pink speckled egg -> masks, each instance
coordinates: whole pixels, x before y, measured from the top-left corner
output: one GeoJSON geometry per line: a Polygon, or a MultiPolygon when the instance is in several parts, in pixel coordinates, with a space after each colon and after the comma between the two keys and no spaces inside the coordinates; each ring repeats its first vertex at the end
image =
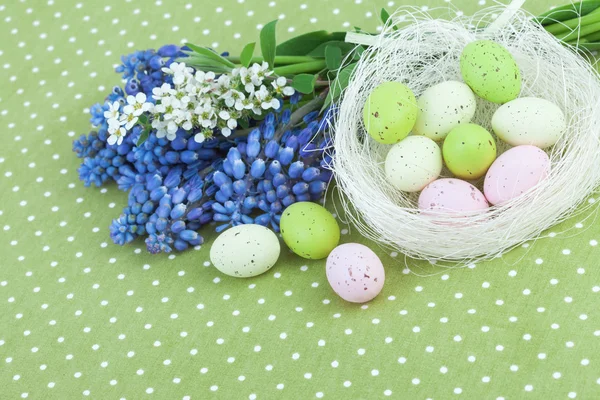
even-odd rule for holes
{"type": "Polygon", "coordinates": [[[450,214],[463,215],[478,211],[487,209],[489,205],[484,196],[476,187],[465,181],[452,178],[445,178],[436,180],[423,189],[419,197],[418,204],[419,209],[428,214],[450,214]]]}
{"type": "Polygon", "coordinates": [[[488,171],[484,183],[484,192],[487,199],[492,205],[500,205],[522,194],[532,188],[548,176],[550,169],[550,161],[548,156],[544,151],[537,147],[530,145],[521,145],[510,149],[497,158],[488,171]]]}
{"type": "Polygon", "coordinates": [[[382,289],[385,279],[385,272],[382,263],[376,254],[369,248],[361,244],[355,243],[347,243],[337,247],[329,254],[326,264],[326,273],[328,281],[333,290],[342,298],[347,301],[355,303],[362,303],[370,301],[378,295],[382,289]]]}

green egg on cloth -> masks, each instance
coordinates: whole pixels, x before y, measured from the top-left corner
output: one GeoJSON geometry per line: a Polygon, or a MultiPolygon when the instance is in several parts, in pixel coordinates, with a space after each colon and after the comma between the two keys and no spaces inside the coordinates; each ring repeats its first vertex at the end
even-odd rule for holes
{"type": "Polygon", "coordinates": [[[340,238],[340,231],[339,226],[332,214],[323,207],[315,203],[309,202],[298,202],[286,208],[282,215],[280,222],[281,234],[287,246],[296,254],[304,258],[311,259],[322,259],[328,256],[331,251],[338,245],[340,238]]]}
{"type": "Polygon", "coordinates": [[[410,132],[415,124],[417,118],[418,110],[416,99],[412,91],[400,82],[385,82],[376,87],[369,95],[363,109],[363,119],[365,128],[371,137],[379,143],[388,144],[394,144],[399,142],[405,138],[410,132]]]}
{"type": "Polygon", "coordinates": [[[477,95],[484,99],[494,103],[502,104],[517,98],[521,89],[521,74],[516,62],[506,48],[495,42],[487,40],[480,40],[469,43],[464,49],[460,58],[460,68],[463,79],[477,95]]]}
{"type": "Polygon", "coordinates": [[[278,259],[280,254],[280,245],[279,240],[273,231],[263,226],[255,224],[245,224],[229,228],[216,238],[210,250],[210,259],[214,266],[221,272],[230,276],[243,278],[257,276],[269,270],[274,266],[278,259]]]}

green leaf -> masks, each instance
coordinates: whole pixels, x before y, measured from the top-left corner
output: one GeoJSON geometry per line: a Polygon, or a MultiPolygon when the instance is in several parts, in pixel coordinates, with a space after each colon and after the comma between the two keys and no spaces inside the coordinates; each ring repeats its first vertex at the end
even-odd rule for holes
{"type": "Polygon", "coordinates": [[[146,114],[141,114],[139,117],[139,122],[143,125],[144,125],[148,122],[148,118],[146,114]]]}
{"type": "Polygon", "coordinates": [[[194,51],[194,52],[220,63],[231,68],[235,68],[235,64],[223,57],[218,54],[212,50],[208,49],[209,48],[200,47],[190,43],[186,43],[185,45],[194,51]]]}
{"type": "Polygon", "coordinates": [[[341,70],[333,82],[331,83],[329,92],[321,111],[325,110],[328,106],[335,102],[339,97],[344,89],[348,86],[353,72],[357,65],[357,63],[352,63],[341,70]]]}
{"type": "MultiPolygon", "coordinates": [[[[384,7],[383,9],[382,7],[380,16],[382,21],[384,25],[391,21],[390,20],[390,15],[384,7]]],[[[393,28],[394,30],[398,30],[398,27],[394,25],[393,28]]]]}
{"type": "Polygon", "coordinates": [[[384,8],[381,9],[380,17],[383,24],[386,24],[390,17],[390,15],[386,9],[384,8]]]}
{"type": "Polygon", "coordinates": [[[250,65],[253,55],[256,43],[253,42],[246,45],[243,49],[240,55],[240,62],[244,67],[248,67],[250,65]]]}
{"type": "Polygon", "coordinates": [[[277,46],[277,55],[284,56],[303,56],[307,55],[322,44],[331,41],[344,41],[346,33],[344,32],[336,32],[330,33],[321,29],[321,31],[316,31],[297,36],[282,43],[277,46]]]}
{"type": "Polygon", "coordinates": [[[211,71],[217,73],[226,73],[230,72],[232,68],[224,65],[210,58],[200,55],[196,53],[191,53],[190,57],[183,57],[176,60],[178,62],[183,62],[187,65],[206,72],[211,71]]]}
{"type": "Polygon", "coordinates": [[[314,87],[317,77],[316,75],[306,74],[300,74],[293,77],[292,83],[292,87],[297,91],[304,94],[309,94],[314,91],[314,87]]]}
{"type": "Polygon", "coordinates": [[[353,58],[354,61],[358,61],[361,57],[365,50],[365,47],[363,46],[357,46],[354,53],[352,58],[353,58]]]}
{"type": "Polygon", "coordinates": [[[356,45],[352,43],[348,43],[343,41],[329,41],[324,43],[323,43],[310,52],[307,56],[318,58],[325,58],[325,49],[329,46],[335,46],[341,49],[343,55],[347,54],[354,49],[356,45]]]}
{"type": "Polygon", "coordinates": [[[325,57],[326,65],[329,70],[336,70],[341,67],[342,57],[342,51],[340,47],[332,45],[326,47],[325,52],[325,57]]]}
{"type": "Polygon", "coordinates": [[[249,127],[249,123],[248,118],[241,118],[237,120],[239,124],[242,129],[248,129],[249,127]]]}
{"type": "Polygon", "coordinates": [[[140,135],[140,136],[136,144],[137,147],[140,147],[148,138],[150,129],[144,129],[140,135]]]}
{"type": "Polygon", "coordinates": [[[274,20],[266,24],[262,29],[260,33],[260,42],[262,55],[264,59],[269,65],[271,69],[274,68],[275,63],[274,62],[276,54],[276,25],[278,21],[274,20]]]}

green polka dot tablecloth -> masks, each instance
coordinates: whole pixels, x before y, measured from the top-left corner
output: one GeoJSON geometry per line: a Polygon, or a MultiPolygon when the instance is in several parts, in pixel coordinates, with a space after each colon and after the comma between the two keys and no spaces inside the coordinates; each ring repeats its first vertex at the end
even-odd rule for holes
{"type": "MultiPolygon", "coordinates": [[[[210,233],[203,247],[178,254],[150,256],[141,240],[124,247],[111,244],[107,227],[126,203],[126,195],[114,186],[86,189],[76,176],[79,161],[71,151],[71,140],[90,129],[88,107],[99,100],[120,78],[112,71],[120,56],[129,52],[187,40],[238,53],[245,43],[257,40],[260,25],[279,17],[279,38],[316,29],[342,30],[354,26],[376,30],[380,7],[392,9],[400,3],[363,0],[157,0],[3,0],[0,7],[0,243],[0,399],[294,399],[534,399],[600,399],[600,226],[594,213],[580,215],[547,232],[546,238],[527,244],[494,261],[452,270],[427,266],[377,248],[386,268],[387,281],[381,295],[366,306],[345,303],[328,288],[323,261],[309,262],[284,251],[276,268],[259,277],[245,280],[222,276],[209,262],[210,233]]],[[[473,13],[490,0],[429,3],[413,3],[426,9],[442,6],[450,13],[473,13]]],[[[348,226],[342,226],[342,242],[362,241],[348,226]]],[[[539,13],[551,5],[540,0],[526,6],[539,13]]]]}

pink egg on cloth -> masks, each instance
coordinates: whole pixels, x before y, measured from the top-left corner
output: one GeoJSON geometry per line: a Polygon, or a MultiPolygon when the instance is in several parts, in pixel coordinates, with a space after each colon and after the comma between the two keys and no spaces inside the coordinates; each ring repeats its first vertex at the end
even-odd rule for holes
{"type": "Polygon", "coordinates": [[[494,205],[500,205],[526,192],[538,184],[539,182],[547,177],[550,171],[550,161],[548,156],[544,151],[537,147],[530,145],[523,145],[514,147],[500,155],[494,162],[489,169],[485,178],[484,185],[484,193],[489,202],[494,205]]]}
{"type": "Polygon", "coordinates": [[[484,196],[476,187],[465,181],[459,179],[449,178],[445,178],[436,180],[423,189],[419,197],[418,204],[419,209],[425,214],[450,214],[460,216],[487,209],[489,205],[484,196]]]}
{"type": "Polygon", "coordinates": [[[378,295],[383,287],[385,279],[385,273],[383,265],[378,256],[369,248],[361,244],[355,243],[347,243],[337,247],[329,254],[326,264],[326,273],[328,281],[333,290],[344,300],[355,303],[362,303],[370,301],[378,295]]]}

